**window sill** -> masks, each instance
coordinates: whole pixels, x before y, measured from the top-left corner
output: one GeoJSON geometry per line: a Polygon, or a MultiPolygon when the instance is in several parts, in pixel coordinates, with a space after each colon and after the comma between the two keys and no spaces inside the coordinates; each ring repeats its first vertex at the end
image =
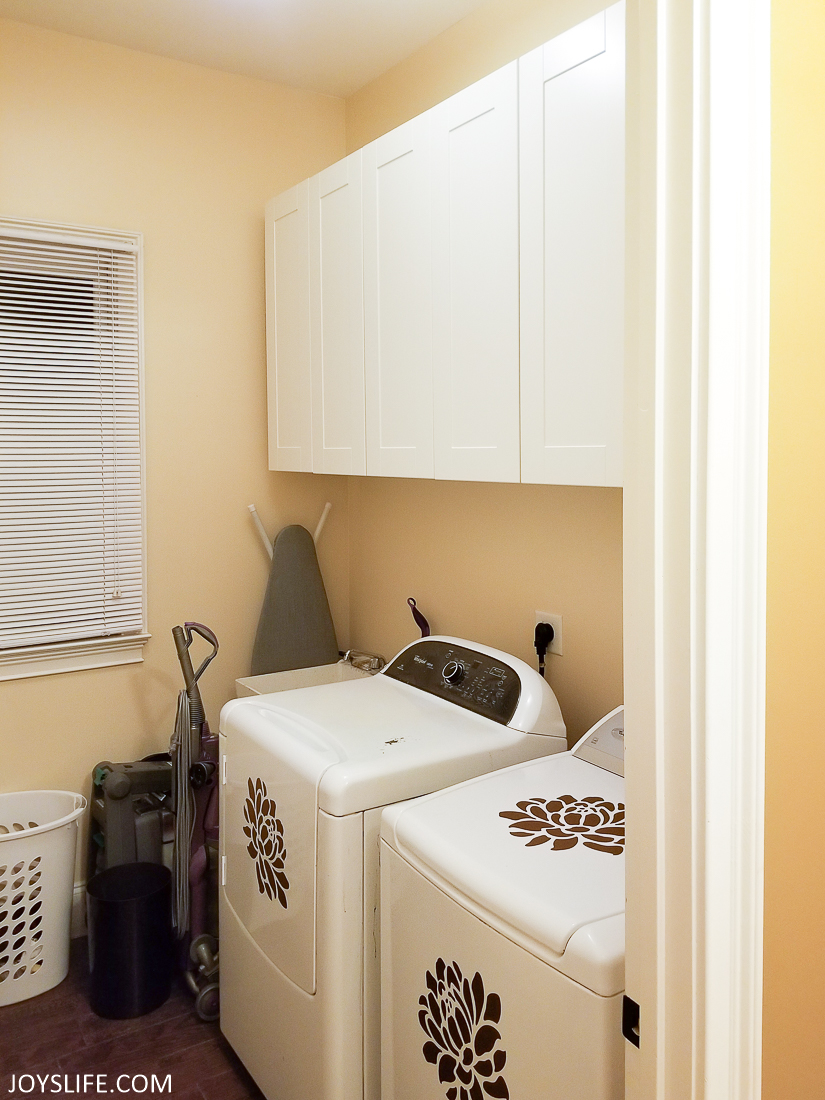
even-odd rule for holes
{"type": "Polygon", "coordinates": [[[0,651],[0,681],[17,679],[142,662],[142,648],[152,635],[144,633],[134,635],[80,640],[24,647],[12,650],[0,651]]]}

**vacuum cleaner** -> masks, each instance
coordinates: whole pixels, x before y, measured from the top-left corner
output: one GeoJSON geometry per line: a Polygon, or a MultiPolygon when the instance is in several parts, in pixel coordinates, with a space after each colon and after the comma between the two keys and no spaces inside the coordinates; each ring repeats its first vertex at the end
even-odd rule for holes
{"type": "Polygon", "coordinates": [[[169,751],[122,764],[103,759],[92,770],[88,859],[88,879],[109,867],[136,862],[163,864],[173,871],[173,916],[178,948],[178,963],[195,998],[195,1010],[202,1020],[217,1020],[220,1013],[218,954],[218,738],[210,733],[197,682],[218,653],[218,640],[203,623],[187,623],[172,630],[186,688],[178,696],[175,729],[169,751]],[[195,634],[207,641],[213,649],[195,672],[188,653],[195,634]]]}
{"type": "Polygon", "coordinates": [[[201,623],[189,622],[172,630],[186,688],[179,693],[175,726],[168,753],[157,753],[142,760],[125,763],[100,762],[93,768],[87,878],[118,864],[138,862],[165,864],[173,875],[173,918],[178,946],[178,962],[196,999],[194,1008],[201,1019],[214,1022],[219,1016],[219,987],[217,887],[219,797],[217,783],[218,737],[210,733],[197,683],[220,648],[214,633],[201,623]],[[189,650],[196,634],[213,648],[194,672],[189,650]]]}
{"type": "Polygon", "coordinates": [[[172,769],[172,791],[175,816],[175,840],[173,866],[173,914],[181,964],[187,984],[195,996],[195,1011],[202,1020],[213,1021],[219,1017],[219,975],[217,897],[218,832],[218,737],[210,733],[197,683],[218,652],[219,644],[213,632],[201,623],[188,622],[173,628],[172,632],[186,688],[179,693],[175,726],[170,746],[172,769]],[[195,672],[189,652],[195,633],[213,647],[195,672]]]}

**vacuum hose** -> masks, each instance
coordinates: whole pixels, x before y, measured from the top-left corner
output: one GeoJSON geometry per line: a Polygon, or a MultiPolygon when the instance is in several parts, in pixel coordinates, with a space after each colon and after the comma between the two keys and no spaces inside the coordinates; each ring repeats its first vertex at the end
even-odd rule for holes
{"type": "Polygon", "coordinates": [[[190,847],[195,818],[195,797],[188,779],[192,760],[192,737],[189,699],[186,691],[180,691],[178,698],[177,712],[171,750],[173,765],[173,792],[176,816],[175,821],[174,874],[174,912],[177,935],[181,939],[189,929],[190,901],[189,874],[190,847]]]}
{"type": "Polygon", "coordinates": [[[214,771],[214,762],[210,760],[201,761],[203,736],[209,733],[198,683],[200,677],[218,652],[218,640],[210,629],[199,623],[187,622],[182,626],[173,627],[172,633],[185,684],[185,690],[179,693],[175,727],[170,749],[173,763],[173,783],[176,815],[174,867],[175,921],[178,937],[182,938],[189,931],[192,912],[191,871],[193,833],[196,825],[197,805],[193,785],[204,786],[214,771]],[[212,650],[195,672],[189,652],[194,632],[212,645],[212,650]]]}

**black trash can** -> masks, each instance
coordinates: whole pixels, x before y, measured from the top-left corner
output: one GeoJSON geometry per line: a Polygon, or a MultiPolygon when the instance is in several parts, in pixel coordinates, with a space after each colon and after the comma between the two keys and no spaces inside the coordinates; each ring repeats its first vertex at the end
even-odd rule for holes
{"type": "Polygon", "coordinates": [[[170,995],[173,970],[173,945],[171,915],[171,873],[165,866],[149,863],[129,863],[111,867],[95,875],[87,885],[90,984],[89,997],[91,1008],[99,1016],[115,1019],[133,1018],[148,1013],[165,1002],[170,995]]]}

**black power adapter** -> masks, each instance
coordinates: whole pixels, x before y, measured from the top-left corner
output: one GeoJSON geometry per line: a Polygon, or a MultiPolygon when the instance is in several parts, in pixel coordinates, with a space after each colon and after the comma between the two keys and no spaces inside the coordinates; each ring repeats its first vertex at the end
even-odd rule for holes
{"type": "Polygon", "coordinates": [[[538,670],[541,676],[545,677],[545,659],[547,651],[553,640],[555,633],[552,625],[546,622],[542,622],[535,625],[534,644],[538,657],[538,670]]]}

